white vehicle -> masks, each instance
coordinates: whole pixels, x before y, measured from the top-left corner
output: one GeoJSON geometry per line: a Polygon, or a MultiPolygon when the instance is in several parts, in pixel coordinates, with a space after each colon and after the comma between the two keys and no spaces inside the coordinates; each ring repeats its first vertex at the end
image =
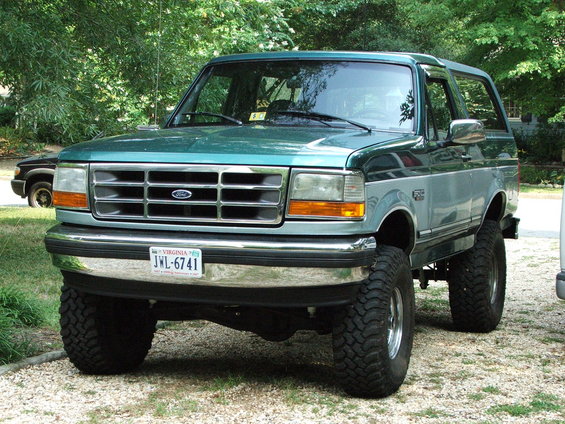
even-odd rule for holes
{"type": "Polygon", "coordinates": [[[556,283],[556,292],[558,297],[565,300],[565,196],[564,194],[562,204],[561,222],[560,243],[560,260],[561,272],[557,274],[556,283]]]}

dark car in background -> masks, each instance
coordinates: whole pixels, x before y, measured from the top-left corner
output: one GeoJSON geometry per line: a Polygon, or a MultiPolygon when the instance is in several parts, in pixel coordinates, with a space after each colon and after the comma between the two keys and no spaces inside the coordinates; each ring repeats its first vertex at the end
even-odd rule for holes
{"type": "Polygon", "coordinates": [[[15,169],[14,177],[11,181],[11,185],[12,189],[15,193],[23,198],[27,197],[29,206],[34,207],[51,207],[53,203],[52,187],[54,171],[57,163],[57,154],[44,155],[31,157],[18,162],[15,169]]]}

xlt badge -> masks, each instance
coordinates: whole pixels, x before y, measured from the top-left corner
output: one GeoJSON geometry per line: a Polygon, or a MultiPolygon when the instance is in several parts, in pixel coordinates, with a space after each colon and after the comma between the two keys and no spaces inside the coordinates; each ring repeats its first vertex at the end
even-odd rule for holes
{"type": "Polygon", "coordinates": [[[419,201],[420,201],[424,200],[425,196],[425,190],[423,189],[418,189],[413,191],[413,196],[414,200],[419,201]]]}

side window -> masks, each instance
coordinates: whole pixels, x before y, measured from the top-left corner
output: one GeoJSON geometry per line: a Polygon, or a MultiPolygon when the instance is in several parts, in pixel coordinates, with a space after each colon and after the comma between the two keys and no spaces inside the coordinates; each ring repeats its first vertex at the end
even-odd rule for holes
{"type": "Polygon", "coordinates": [[[494,101],[492,94],[488,89],[487,81],[480,79],[473,78],[456,74],[455,78],[465,102],[470,118],[482,121],[487,130],[506,130],[506,128],[496,101],[494,101]]]}
{"type": "Polygon", "coordinates": [[[427,131],[427,138],[430,140],[442,140],[446,138],[448,133],[450,122],[455,119],[454,110],[447,86],[447,81],[440,79],[428,79],[426,86],[426,101],[427,105],[426,109],[427,131]]]}

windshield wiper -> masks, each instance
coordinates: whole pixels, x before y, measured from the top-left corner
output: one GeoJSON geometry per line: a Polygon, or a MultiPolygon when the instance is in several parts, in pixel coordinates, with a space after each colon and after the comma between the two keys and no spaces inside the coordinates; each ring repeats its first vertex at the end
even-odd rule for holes
{"type": "Polygon", "coordinates": [[[290,110],[276,110],[274,113],[278,114],[295,116],[299,116],[310,119],[317,120],[327,125],[325,121],[330,120],[338,120],[346,122],[354,126],[358,127],[372,133],[372,129],[368,126],[364,124],[341,117],[336,116],[312,111],[290,110]]]}
{"type": "Polygon", "coordinates": [[[185,116],[187,115],[190,116],[207,116],[218,117],[225,120],[233,123],[239,125],[243,125],[243,122],[235,118],[225,115],[219,113],[207,112],[185,112],[181,114],[185,116]]]}

